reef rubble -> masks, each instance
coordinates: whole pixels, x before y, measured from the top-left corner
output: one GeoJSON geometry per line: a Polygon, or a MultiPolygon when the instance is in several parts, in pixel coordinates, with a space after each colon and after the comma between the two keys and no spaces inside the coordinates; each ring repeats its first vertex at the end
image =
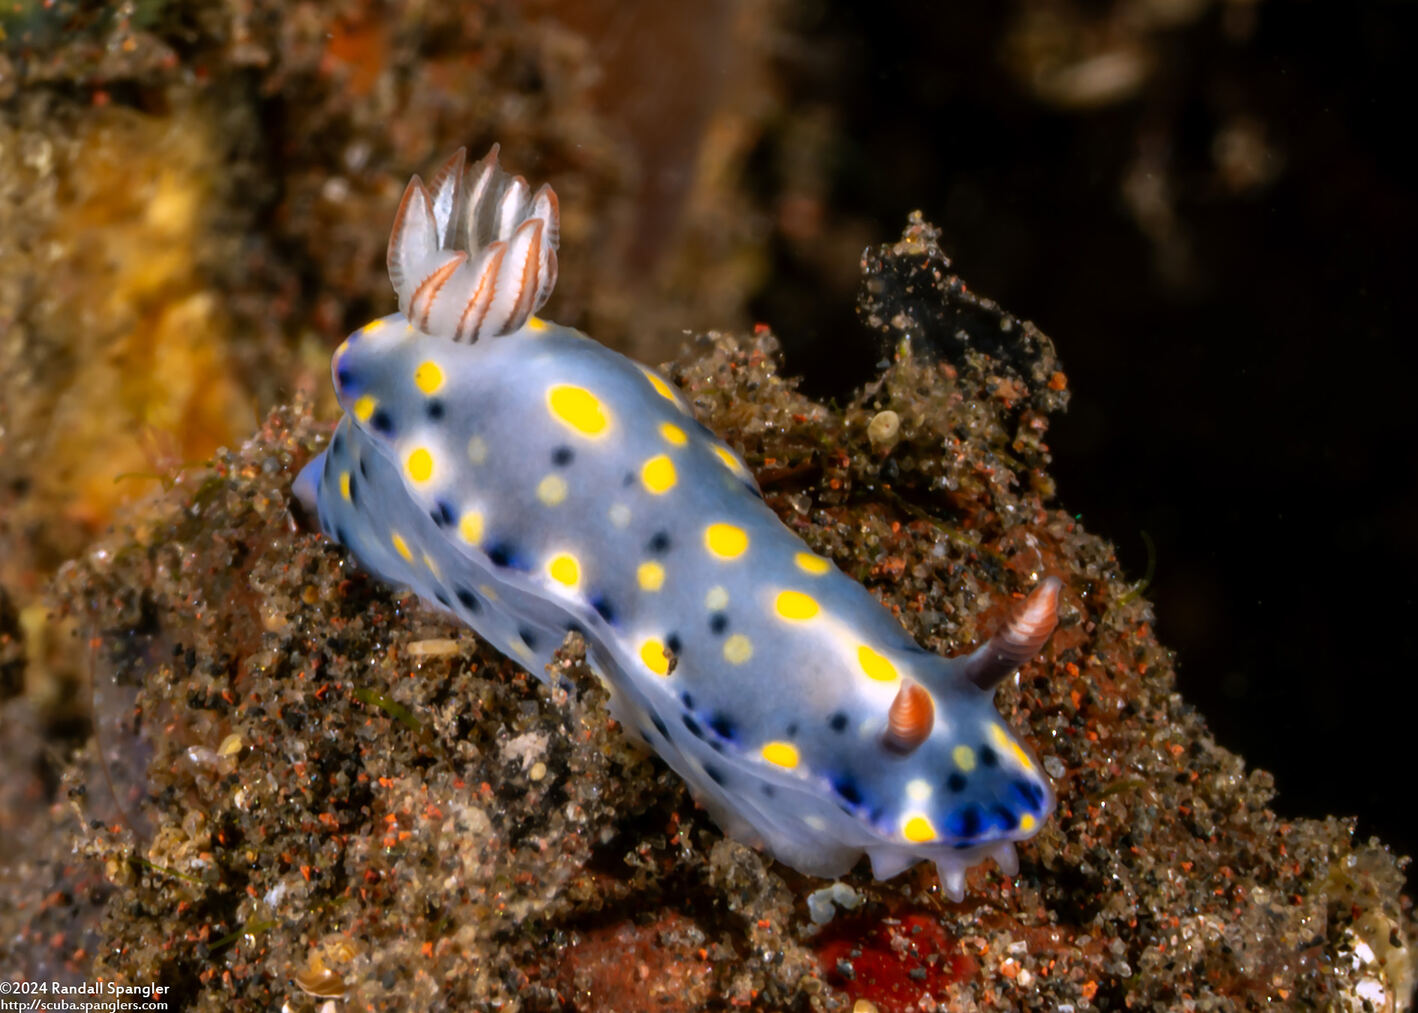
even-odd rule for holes
{"type": "Polygon", "coordinates": [[[290,511],[289,482],[330,433],[304,400],[273,411],[245,445],[175,472],[128,522],[61,569],[50,590],[55,613],[88,646],[96,730],[40,818],[17,821],[48,794],[22,697],[4,702],[0,747],[10,772],[0,803],[8,850],[0,877],[0,964],[11,977],[163,986],[174,1009],[339,1008],[1000,1010],[1410,1008],[1416,929],[1399,859],[1380,843],[1356,841],[1349,820],[1286,819],[1269,777],[1218,745],[1176,690],[1172,654],[1155,639],[1145,590],[1122,573],[1113,549],[1062,508],[1049,475],[1048,416],[1067,404],[1068,384],[1049,338],[964,286],[927,223],[914,217],[900,240],[865,254],[859,315],[883,347],[883,371],[845,405],[813,402],[783,376],[772,331],[698,335],[666,370],[703,420],[743,453],[784,522],[883,599],[925,647],[954,654],[978,642],[1040,573],[1065,576],[1061,625],[1045,652],[999,691],[1000,711],[1029,741],[1057,787],[1059,810],[1021,851],[1018,876],[977,866],[962,904],[948,903],[928,865],[881,884],[859,866],[839,893],[860,903],[822,927],[807,901],[822,886],[723,836],[666,768],[620,733],[573,634],[555,661],[574,689],[549,690],[455,623],[359,572],[342,549],[301,528],[290,511]]]}

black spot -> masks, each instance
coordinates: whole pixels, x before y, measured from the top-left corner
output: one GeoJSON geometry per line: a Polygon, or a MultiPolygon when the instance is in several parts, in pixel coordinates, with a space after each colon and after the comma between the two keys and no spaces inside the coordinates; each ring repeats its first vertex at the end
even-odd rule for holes
{"type": "Polygon", "coordinates": [[[946,830],[955,838],[974,838],[979,834],[981,827],[981,814],[978,806],[974,804],[968,804],[950,813],[946,820],[946,830]]]}
{"type": "Polygon", "coordinates": [[[435,597],[438,602],[446,608],[451,608],[452,604],[446,593],[440,590],[435,593],[435,597]]]}
{"type": "Polygon", "coordinates": [[[338,456],[343,453],[343,437],[342,433],[337,432],[334,437],[331,446],[331,451],[333,455],[338,456]]]}
{"type": "Polygon", "coordinates": [[[347,391],[354,379],[352,371],[346,367],[342,367],[337,370],[336,377],[337,384],[343,391],[347,391]]]}
{"type": "Polygon", "coordinates": [[[658,714],[652,715],[652,723],[661,736],[667,739],[669,738],[668,728],[662,718],[658,714]]]}
{"type": "Polygon", "coordinates": [[[614,624],[615,620],[615,611],[610,601],[603,596],[597,596],[591,599],[591,605],[604,621],[610,624],[614,624]]]}
{"type": "Polygon", "coordinates": [[[529,627],[523,626],[518,629],[518,635],[526,644],[531,650],[536,650],[539,637],[536,632],[529,627]]]}
{"type": "Polygon", "coordinates": [[[348,536],[344,528],[337,525],[334,530],[334,536],[336,541],[343,545],[348,546],[349,544],[348,536]]]}
{"type": "Polygon", "coordinates": [[[992,814],[1001,822],[1003,831],[1011,831],[1016,828],[1018,821],[1014,813],[1002,805],[995,805],[991,807],[992,814]]]}
{"type": "Polygon", "coordinates": [[[688,731],[697,738],[704,739],[704,734],[703,730],[696,720],[690,715],[686,713],[682,715],[682,721],[688,731]]]}
{"type": "Polygon", "coordinates": [[[552,465],[560,467],[564,467],[570,464],[574,459],[574,452],[572,448],[568,446],[563,445],[556,447],[552,452],[551,457],[552,465]]]}
{"type": "Polygon", "coordinates": [[[756,483],[750,480],[746,480],[743,484],[745,489],[755,497],[760,500],[763,500],[763,495],[756,483]]]}
{"type": "Polygon", "coordinates": [[[720,737],[727,740],[733,740],[736,736],[736,729],[731,719],[721,712],[713,714],[708,723],[711,729],[720,737]]]}
{"type": "Polygon", "coordinates": [[[680,637],[675,633],[669,633],[666,637],[665,644],[669,651],[678,656],[682,648],[682,643],[680,637]]]}
{"type": "Polygon", "coordinates": [[[716,612],[711,615],[709,623],[709,627],[714,634],[723,634],[727,628],[729,621],[726,613],[722,612],[716,612]]]}
{"type": "Polygon", "coordinates": [[[445,407],[444,403],[441,399],[431,398],[426,402],[425,411],[428,418],[433,421],[438,421],[444,418],[445,412],[445,407]]]}
{"type": "Polygon", "coordinates": [[[476,613],[480,610],[480,602],[472,592],[465,588],[456,588],[456,596],[458,600],[468,611],[476,613]]]}
{"type": "Polygon", "coordinates": [[[450,527],[454,522],[455,518],[452,506],[447,502],[441,500],[437,502],[436,508],[430,515],[438,527],[450,527]]]}
{"type": "Polygon", "coordinates": [[[669,534],[664,531],[659,531],[652,536],[647,544],[647,548],[650,553],[660,555],[665,553],[670,549],[671,541],[669,534]]]}
{"type": "Polygon", "coordinates": [[[851,774],[842,774],[833,780],[832,787],[837,795],[852,806],[859,806],[863,801],[859,786],[851,774]]]}
{"type": "Polygon", "coordinates": [[[776,794],[776,789],[774,785],[763,781],[760,785],[762,793],[765,797],[770,798],[774,797],[776,794]]]}
{"type": "Polygon", "coordinates": [[[798,723],[794,722],[787,725],[785,731],[785,737],[790,739],[796,737],[799,730],[798,723]]]}
{"type": "Polygon", "coordinates": [[[526,569],[518,557],[516,547],[510,542],[499,542],[492,545],[487,551],[488,558],[496,566],[520,570],[526,569]]]}
{"type": "Polygon", "coordinates": [[[1034,810],[1041,808],[1044,795],[1038,785],[1024,779],[1017,779],[1011,782],[1011,788],[1027,808],[1034,810]]]}
{"type": "Polygon", "coordinates": [[[726,782],[724,774],[715,766],[711,764],[705,764],[704,769],[707,776],[715,783],[721,786],[725,785],[726,782]]]}
{"type": "Polygon", "coordinates": [[[362,456],[358,462],[358,466],[360,475],[367,480],[368,478],[367,469],[365,460],[362,456]]]}
{"type": "Polygon", "coordinates": [[[979,754],[982,764],[988,767],[994,767],[998,765],[998,755],[989,745],[982,745],[979,751],[979,754]]]}
{"type": "Polygon", "coordinates": [[[349,483],[350,501],[353,506],[358,506],[359,498],[359,485],[354,476],[351,474],[349,483]]]}
{"type": "Polygon", "coordinates": [[[634,472],[627,471],[624,476],[622,481],[623,487],[628,487],[634,484],[635,480],[635,476],[634,472]]]}
{"type": "Polygon", "coordinates": [[[375,411],[370,420],[372,428],[377,432],[387,437],[392,435],[394,427],[392,418],[386,410],[380,409],[375,411]]]}
{"type": "Polygon", "coordinates": [[[828,724],[832,731],[839,733],[845,731],[848,726],[849,720],[845,712],[838,711],[831,715],[828,720],[828,724]]]}
{"type": "Polygon", "coordinates": [[[689,692],[685,691],[681,693],[681,700],[686,709],[690,710],[694,710],[694,701],[692,696],[689,692]]]}
{"type": "Polygon", "coordinates": [[[965,789],[967,782],[966,777],[961,773],[957,771],[951,773],[946,780],[946,786],[949,791],[957,794],[961,792],[965,789]]]}

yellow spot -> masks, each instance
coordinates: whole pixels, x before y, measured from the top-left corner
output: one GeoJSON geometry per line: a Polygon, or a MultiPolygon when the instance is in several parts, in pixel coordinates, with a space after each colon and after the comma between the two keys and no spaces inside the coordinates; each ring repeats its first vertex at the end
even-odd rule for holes
{"type": "Polygon", "coordinates": [[[705,545],[710,553],[721,559],[733,559],[743,554],[747,549],[749,541],[747,534],[742,528],[726,523],[714,523],[705,528],[705,545]]]}
{"type": "Polygon", "coordinates": [[[800,759],[798,750],[790,743],[779,741],[772,741],[762,747],[761,754],[766,761],[789,770],[796,768],[800,759]]]}
{"type": "Polygon", "coordinates": [[[555,506],[563,502],[567,494],[567,483],[559,475],[551,474],[541,480],[537,488],[537,498],[547,506],[555,506]]]}
{"type": "Polygon", "coordinates": [[[930,820],[921,815],[915,815],[907,819],[903,827],[903,835],[907,840],[918,843],[923,843],[936,840],[938,834],[930,820]]]}
{"type": "Polygon", "coordinates": [[[363,395],[355,400],[351,409],[356,418],[361,422],[367,422],[371,417],[377,406],[377,402],[375,398],[369,395],[363,395]]]}
{"type": "Polygon", "coordinates": [[[528,329],[537,332],[542,332],[546,330],[548,326],[546,322],[538,317],[532,316],[527,321],[526,325],[528,329]]]}
{"type": "Polygon", "coordinates": [[[1028,813],[1020,814],[1018,822],[1019,830],[1027,832],[1033,830],[1037,824],[1034,816],[1028,813]]]}
{"type": "Polygon", "coordinates": [[[599,399],[589,391],[577,386],[563,384],[550,387],[547,393],[548,407],[554,417],[571,429],[585,436],[596,437],[604,433],[609,424],[608,416],[599,399]]]}
{"type": "Polygon", "coordinates": [[[552,579],[568,587],[574,587],[579,583],[580,573],[579,561],[574,555],[563,553],[552,558],[548,566],[548,572],[552,579]]]}
{"type": "Polygon", "coordinates": [[[822,557],[806,552],[799,552],[794,557],[796,565],[805,572],[814,575],[824,575],[830,570],[831,563],[822,557]]]}
{"type": "Polygon", "coordinates": [[[669,659],[665,653],[665,646],[659,639],[651,638],[643,642],[640,649],[640,656],[644,664],[653,672],[662,676],[667,675],[669,670],[669,659]]]}
{"type": "Polygon", "coordinates": [[[744,466],[730,450],[723,446],[715,444],[712,448],[715,453],[729,469],[737,474],[743,474],[746,470],[744,466]]]}
{"type": "Polygon", "coordinates": [[[352,497],[351,492],[351,476],[349,472],[342,472],[339,480],[340,490],[343,498],[347,501],[351,501],[352,497]]]}
{"type": "Polygon", "coordinates": [[[422,558],[425,565],[435,577],[441,577],[441,573],[436,563],[428,553],[423,553],[422,558]]]}
{"type": "Polygon", "coordinates": [[[642,369],[642,371],[651,385],[658,394],[663,397],[678,405],[678,401],[668,384],[656,374],[647,369],[642,369]]]}
{"type": "Polygon", "coordinates": [[[967,773],[973,770],[976,765],[976,759],[974,751],[970,746],[960,745],[954,748],[952,752],[953,761],[960,770],[967,773]]]}
{"type": "Polygon", "coordinates": [[[712,611],[719,611],[725,608],[729,602],[729,596],[727,590],[722,586],[716,586],[710,589],[706,595],[705,602],[706,607],[712,611]]]}
{"type": "Polygon", "coordinates": [[[1011,754],[1025,770],[1033,770],[1033,764],[1030,758],[1019,743],[1013,738],[1000,726],[992,723],[988,726],[987,731],[991,740],[997,748],[1011,754]]]}
{"type": "Polygon", "coordinates": [[[637,570],[637,579],[640,586],[645,591],[652,592],[660,590],[663,584],[665,576],[664,567],[659,563],[652,560],[641,563],[637,570]]]}
{"type": "Polygon", "coordinates": [[[742,664],[750,659],[753,654],[752,644],[748,637],[741,634],[733,634],[726,640],[723,649],[723,655],[726,661],[735,665],[742,664]]]}
{"type": "Polygon", "coordinates": [[[362,328],[362,332],[367,335],[375,333],[381,329],[386,325],[386,321],[381,318],[373,321],[369,323],[362,328]]]}
{"type": "Polygon", "coordinates": [[[409,477],[414,481],[420,483],[427,482],[432,476],[434,465],[433,457],[427,449],[421,447],[411,451],[406,460],[406,467],[409,477]]]}
{"type": "Polygon", "coordinates": [[[677,446],[682,446],[686,444],[687,440],[687,436],[681,428],[669,422],[662,422],[659,427],[660,433],[665,440],[672,445],[677,446]]]}
{"type": "Polygon", "coordinates": [[[861,645],[858,649],[858,659],[863,672],[870,678],[880,681],[890,681],[897,678],[898,674],[892,663],[885,657],[866,645],[861,645]]]}
{"type": "Polygon", "coordinates": [[[478,589],[489,602],[496,602],[500,599],[498,593],[492,585],[488,584],[481,584],[478,589]]]}
{"type": "Polygon", "coordinates": [[[444,380],[443,372],[438,364],[431,360],[426,360],[417,367],[414,376],[415,385],[426,395],[431,395],[435,393],[442,387],[444,380]]]}
{"type": "Polygon", "coordinates": [[[479,511],[473,510],[463,514],[459,522],[459,532],[464,541],[472,545],[478,545],[483,537],[484,525],[484,517],[479,511]]]}
{"type": "Polygon", "coordinates": [[[395,532],[391,534],[391,541],[394,547],[401,557],[406,561],[412,561],[412,553],[406,541],[399,533],[395,532]]]}
{"type": "Polygon", "coordinates": [[[795,591],[784,591],[779,593],[775,601],[775,609],[780,617],[791,620],[805,620],[810,619],[817,615],[819,611],[818,603],[811,596],[795,591]]]}
{"type": "Polygon", "coordinates": [[[647,460],[642,469],[642,480],[647,490],[653,494],[661,494],[672,488],[676,483],[676,471],[673,463],[667,455],[658,455],[647,460]]]}
{"type": "Polygon", "coordinates": [[[470,438],[467,447],[467,455],[470,462],[475,465],[480,465],[484,463],[486,459],[488,449],[485,441],[482,437],[474,435],[470,438]]]}

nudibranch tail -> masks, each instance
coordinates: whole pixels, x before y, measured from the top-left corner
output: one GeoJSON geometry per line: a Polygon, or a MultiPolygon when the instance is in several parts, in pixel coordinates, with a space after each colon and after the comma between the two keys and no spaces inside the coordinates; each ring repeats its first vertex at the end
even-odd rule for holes
{"type": "Polygon", "coordinates": [[[1058,622],[1058,601],[1063,582],[1058,577],[1050,576],[1043,579],[997,632],[965,659],[964,672],[969,681],[982,689],[991,690],[1018,669],[1020,665],[1037,655],[1049,638],[1058,622]]]}
{"type": "Polygon", "coordinates": [[[422,332],[460,342],[515,332],[544,304],[556,283],[560,209],[554,192],[545,184],[533,194],[524,179],[501,170],[497,162],[498,148],[495,144],[486,157],[465,168],[465,150],[461,149],[425,184],[417,175],[410,180],[397,213],[388,248],[388,273],[398,296],[400,310],[422,332]]]}

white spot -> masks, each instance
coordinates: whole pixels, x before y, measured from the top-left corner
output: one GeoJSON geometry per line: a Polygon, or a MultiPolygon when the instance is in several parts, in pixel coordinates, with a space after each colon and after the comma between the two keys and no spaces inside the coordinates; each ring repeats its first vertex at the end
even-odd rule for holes
{"type": "Polygon", "coordinates": [[[917,778],[908,782],[905,789],[907,797],[913,802],[922,803],[928,801],[932,794],[932,787],[925,779],[917,778]]]}
{"type": "Polygon", "coordinates": [[[624,528],[629,525],[631,518],[631,510],[626,504],[618,503],[610,507],[608,513],[608,517],[613,526],[620,528],[624,528]]]}

